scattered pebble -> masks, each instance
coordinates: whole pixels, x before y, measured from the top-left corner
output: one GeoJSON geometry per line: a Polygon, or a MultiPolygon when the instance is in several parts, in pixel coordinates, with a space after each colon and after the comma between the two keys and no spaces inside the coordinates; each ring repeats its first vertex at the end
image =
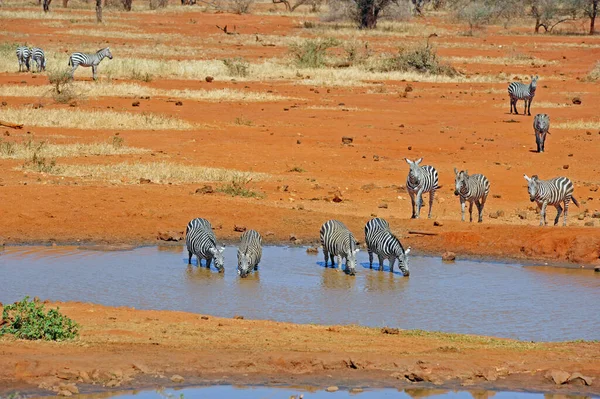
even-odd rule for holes
{"type": "Polygon", "coordinates": [[[335,392],[339,390],[340,389],[336,386],[329,386],[331,387],[327,387],[326,390],[328,392],[335,392]]]}

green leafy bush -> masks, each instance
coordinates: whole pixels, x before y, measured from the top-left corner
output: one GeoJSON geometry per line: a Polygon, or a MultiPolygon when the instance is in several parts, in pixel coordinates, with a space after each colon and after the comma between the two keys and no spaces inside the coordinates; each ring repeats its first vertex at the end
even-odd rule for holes
{"type": "Polygon", "coordinates": [[[397,54],[383,60],[377,69],[383,72],[400,71],[404,72],[413,71],[423,73],[429,73],[435,75],[455,76],[459,73],[451,66],[440,62],[434,49],[428,46],[423,46],[410,49],[400,49],[397,54]]]}
{"type": "Polygon", "coordinates": [[[290,46],[290,53],[293,55],[296,66],[303,68],[318,68],[326,66],[327,50],[340,44],[339,40],[332,38],[327,38],[325,39],[312,39],[306,40],[300,43],[295,43],[290,46]]]}
{"type": "Polygon", "coordinates": [[[29,297],[25,297],[22,301],[9,305],[5,306],[3,310],[0,331],[0,336],[10,334],[20,339],[35,340],[41,339],[46,340],[59,341],[74,338],[78,336],[78,325],[74,321],[60,313],[59,308],[55,309],[51,309],[46,313],[45,309],[43,304],[33,301],[29,301],[29,297]]]}

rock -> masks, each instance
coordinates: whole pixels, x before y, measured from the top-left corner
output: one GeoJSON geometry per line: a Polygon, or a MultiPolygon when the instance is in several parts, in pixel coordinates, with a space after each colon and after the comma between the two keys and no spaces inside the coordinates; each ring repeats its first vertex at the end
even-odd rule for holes
{"type": "Polygon", "coordinates": [[[69,397],[73,395],[73,393],[67,390],[62,389],[64,390],[59,390],[57,394],[59,396],[69,397]]]}
{"type": "Polygon", "coordinates": [[[343,136],[342,139],[342,143],[346,145],[353,143],[353,137],[345,136],[343,136]]]}
{"type": "Polygon", "coordinates": [[[442,227],[443,225],[443,223],[436,220],[437,221],[434,221],[433,225],[437,227],[442,227]]]}
{"type": "Polygon", "coordinates": [[[407,86],[406,84],[404,91],[407,92],[412,92],[413,90],[413,89],[412,85],[408,84],[407,86]]]}
{"type": "Polygon", "coordinates": [[[233,318],[237,320],[243,320],[244,318],[244,316],[239,315],[235,315],[233,318]]]}
{"type": "Polygon", "coordinates": [[[518,210],[517,215],[520,219],[525,220],[527,219],[527,213],[524,211],[519,211],[518,210]]]}
{"type": "Polygon", "coordinates": [[[596,266],[594,269],[595,272],[600,272],[600,266],[596,266]]]}
{"type": "Polygon", "coordinates": [[[307,253],[310,254],[318,254],[318,248],[313,246],[314,247],[308,247],[306,250],[307,253]]]}
{"type": "Polygon", "coordinates": [[[91,377],[93,381],[98,381],[100,378],[100,373],[98,369],[94,369],[91,374],[91,377]]]}
{"type": "Polygon", "coordinates": [[[578,372],[573,372],[567,381],[569,384],[573,382],[575,383],[579,383],[583,385],[591,386],[593,381],[593,378],[586,376],[585,376],[578,372]]]}
{"type": "Polygon", "coordinates": [[[373,155],[373,160],[375,161],[379,161],[379,156],[377,155],[373,155]]]}
{"type": "Polygon", "coordinates": [[[303,204],[298,204],[296,208],[298,210],[303,210],[305,209],[303,204]]]}
{"type": "Polygon", "coordinates": [[[289,240],[293,242],[298,240],[297,236],[294,234],[290,234],[289,236],[289,240]]]}
{"type": "Polygon", "coordinates": [[[566,169],[564,170],[569,169],[569,165],[568,164],[564,164],[566,165],[563,165],[563,169],[566,169]]]}
{"type": "Polygon", "coordinates": [[[182,101],[178,101],[174,103],[176,104],[174,105],[178,106],[182,106],[183,105],[182,101]]]}
{"type": "Polygon", "coordinates": [[[118,380],[116,379],[112,379],[106,383],[105,386],[110,388],[115,387],[119,387],[121,384],[122,383],[118,380]]]}
{"type": "Polygon", "coordinates": [[[593,218],[600,218],[600,212],[596,211],[590,216],[593,218]]]}
{"type": "Polygon", "coordinates": [[[87,384],[91,384],[92,382],[92,380],[88,373],[85,371],[80,371],[79,373],[79,377],[82,382],[87,384]]]}
{"type": "Polygon", "coordinates": [[[138,107],[140,106],[140,102],[138,101],[136,101],[132,103],[133,108],[134,107],[138,107]]]}
{"type": "Polygon", "coordinates": [[[209,320],[209,317],[207,316],[201,316],[201,319],[204,320],[209,320]]]}
{"type": "Polygon", "coordinates": [[[575,97],[572,99],[572,103],[576,105],[580,105],[582,102],[582,101],[579,97],[575,97]]]}
{"type": "Polygon", "coordinates": [[[144,178],[140,178],[139,180],[140,184],[148,184],[152,183],[150,179],[144,178]]]}
{"type": "Polygon", "coordinates": [[[497,212],[494,212],[489,214],[489,218],[493,219],[497,219],[499,217],[497,212]]]}
{"type": "Polygon", "coordinates": [[[398,335],[400,331],[399,330],[398,328],[393,328],[385,327],[381,329],[382,334],[385,334],[398,335]]]}
{"type": "Polygon", "coordinates": [[[340,389],[336,386],[330,386],[325,389],[327,393],[328,392],[335,392],[339,390],[340,389]]]}
{"type": "Polygon", "coordinates": [[[168,231],[166,232],[159,232],[157,238],[157,240],[166,241],[179,241],[183,240],[183,232],[179,233],[180,232],[168,231]]]}
{"type": "Polygon", "coordinates": [[[58,378],[64,380],[75,380],[79,377],[79,373],[74,372],[69,370],[65,370],[63,371],[59,371],[56,376],[58,378]]]}
{"type": "Polygon", "coordinates": [[[361,186],[361,190],[368,191],[378,188],[377,187],[375,184],[371,183],[361,186]]]}
{"type": "Polygon", "coordinates": [[[234,231],[237,232],[244,232],[248,229],[244,226],[238,225],[234,225],[234,231]]]}
{"type": "Polygon", "coordinates": [[[386,203],[380,203],[378,206],[378,208],[384,209],[388,209],[388,204],[386,203]]]}
{"type": "Polygon", "coordinates": [[[204,185],[203,187],[196,189],[195,194],[210,194],[214,193],[214,190],[212,186],[208,185],[204,185]]]}
{"type": "Polygon", "coordinates": [[[442,260],[445,261],[450,262],[455,261],[456,257],[455,253],[448,251],[447,251],[442,254],[442,260]]]}
{"type": "Polygon", "coordinates": [[[561,385],[567,382],[570,376],[571,375],[567,372],[562,370],[552,370],[546,374],[546,378],[551,380],[552,381],[557,385],[561,385]]]}
{"type": "Polygon", "coordinates": [[[140,372],[144,374],[148,374],[150,372],[149,368],[145,365],[140,363],[135,363],[131,365],[133,369],[140,372]]]}
{"type": "Polygon", "coordinates": [[[214,81],[214,78],[211,76],[206,76],[205,79],[206,82],[210,83],[214,81]]]}
{"type": "Polygon", "coordinates": [[[1,105],[3,106],[7,106],[8,104],[6,101],[2,101],[1,105]]]}
{"type": "Polygon", "coordinates": [[[182,383],[186,380],[180,375],[173,375],[170,379],[172,382],[177,383],[182,383]]]}
{"type": "Polygon", "coordinates": [[[408,146],[407,148],[410,152],[412,150],[412,146],[408,146]]]}
{"type": "Polygon", "coordinates": [[[298,139],[297,142],[298,145],[302,143],[301,140],[298,139]]]}
{"type": "Polygon", "coordinates": [[[348,391],[352,394],[362,393],[363,391],[363,389],[359,387],[354,387],[356,388],[352,388],[348,391]]]}
{"type": "Polygon", "coordinates": [[[338,191],[336,192],[335,192],[333,197],[332,200],[333,202],[338,203],[342,202],[343,200],[339,191],[338,191]]]}
{"type": "Polygon", "coordinates": [[[588,221],[584,223],[584,226],[591,227],[593,227],[595,223],[593,222],[595,221],[588,221]]]}
{"type": "Polygon", "coordinates": [[[584,220],[585,216],[585,215],[586,214],[582,213],[578,215],[578,220],[584,220]]]}
{"type": "Polygon", "coordinates": [[[59,386],[59,390],[64,390],[68,391],[72,394],[79,394],[79,391],[77,386],[73,383],[68,383],[70,384],[60,384],[59,386]]]}
{"type": "Polygon", "coordinates": [[[265,236],[274,236],[275,234],[274,232],[270,231],[269,231],[265,233],[265,236]]]}

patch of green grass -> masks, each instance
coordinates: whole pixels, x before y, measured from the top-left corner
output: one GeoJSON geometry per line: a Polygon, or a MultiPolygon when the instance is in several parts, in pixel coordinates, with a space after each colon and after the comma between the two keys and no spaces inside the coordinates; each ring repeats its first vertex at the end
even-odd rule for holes
{"type": "Polygon", "coordinates": [[[340,45],[340,41],[334,38],[322,38],[318,39],[309,39],[302,42],[290,45],[289,51],[294,58],[295,66],[302,68],[320,68],[326,66],[327,56],[327,50],[333,47],[340,45]]]}
{"type": "Polygon", "coordinates": [[[2,315],[2,328],[0,328],[0,336],[10,334],[19,339],[34,340],[44,339],[42,340],[60,341],[77,337],[78,333],[78,324],[66,316],[59,312],[59,308],[55,309],[50,309],[47,313],[43,304],[33,301],[29,301],[29,297],[26,297],[21,301],[4,307],[2,315]]]}
{"type": "Polygon", "coordinates": [[[461,334],[446,333],[440,332],[420,330],[402,330],[401,335],[412,337],[436,338],[448,342],[453,342],[463,344],[485,345],[496,348],[498,347],[522,350],[531,349],[543,349],[543,343],[537,343],[520,341],[508,339],[502,339],[490,337],[461,334]]]}
{"type": "Polygon", "coordinates": [[[235,178],[228,183],[216,189],[216,191],[229,195],[233,197],[237,196],[249,198],[261,198],[264,196],[261,192],[254,191],[248,187],[248,185],[252,179],[247,179],[235,178]]]}

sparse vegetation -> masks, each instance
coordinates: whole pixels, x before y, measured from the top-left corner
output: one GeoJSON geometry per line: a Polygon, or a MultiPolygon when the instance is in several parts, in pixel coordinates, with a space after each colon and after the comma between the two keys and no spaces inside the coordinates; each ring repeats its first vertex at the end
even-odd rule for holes
{"type": "Polygon", "coordinates": [[[149,7],[151,10],[155,10],[161,8],[166,8],[168,5],[168,0],[149,0],[149,7]]]}
{"type": "Polygon", "coordinates": [[[587,76],[586,79],[590,81],[596,81],[600,80],[600,62],[598,62],[592,70],[587,76]]]}
{"type": "Polygon", "coordinates": [[[242,116],[238,117],[236,117],[234,121],[234,124],[238,125],[247,126],[252,126],[253,124],[253,122],[251,120],[247,119],[242,116]]]}
{"type": "Polygon", "coordinates": [[[70,71],[66,70],[54,70],[49,73],[48,76],[49,81],[52,86],[52,96],[55,101],[62,104],[68,103],[80,97],[76,94],[74,87],[71,83],[72,81],[70,71]]]}
{"type": "Polygon", "coordinates": [[[440,62],[434,49],[429,46],[419,46],[407,49],[401,48],[398,53],[387,58],[382,59],[375,68],[380,71],[387,72],[394,71],[407,72],[411,71],[435,75],[442,75],[452,77],[458,75],[456,69],[449,65],[440,62]]]}
{"type": "Polygon", "coordinates": [[[224,193],[233,197],[237,196],[251,198],[262,198],[263,194],[252,190],[252,189],[247,186],[251,182],[252,178],[236,177],[228,183],[223,185],[216,190],[223,193],[224,193]]]}
{"type": "Polygon", "coordinates": [[[237,14],[245,14],[250,13],[250,11],[254,3],[254,0],[228,0],[228,8],[230,12],[237,14]]]}
{"type": "Polygon", "coordinates": [[[22,301],[9,305],[5,306],[3,310],[0,332],[0,336],[7,334],[13,335],[16,338],[30,340],[42,340],[61,341],[74,338],[78,336],[78,330],[79,326],[72,320],[61,313],[59,308],[46,311],[44,304],[33,301],[29,301],[29,297],[25,297],[22,301]]]}
{"type": "Polygon", "coordinates": [[[223,59],[223,62],[231,76],[247,77],[249,73],[249,63],[242,58],[237,57],[235,58],[231,58],[223,59]]]}
{"type": "Polygon", "coordinates": [[[150,73],[146,72],[140,72],[137,70],[133,70],[130,78],[133,80],[137,80],[145,82],[150,82],[153,80],[153,76],[150,73]]]}
{"type": "Polygon", "coordinates": [[[325,67],[327,60],[327,50],[333,47],[335,47],[341,44],[339,40],[332,38],[326,38],[324,39],[308,39],[302,42],[290,45],[290,52],[294,58],[295,65],[301,68],[316,68],[325,67]]]}
{"type": "Polygon", "coordinates": [[[302,173],[306,171],[306,170],[300,167],[296,166],[292,168],[287,172],[291,172],[302,173]]]}

